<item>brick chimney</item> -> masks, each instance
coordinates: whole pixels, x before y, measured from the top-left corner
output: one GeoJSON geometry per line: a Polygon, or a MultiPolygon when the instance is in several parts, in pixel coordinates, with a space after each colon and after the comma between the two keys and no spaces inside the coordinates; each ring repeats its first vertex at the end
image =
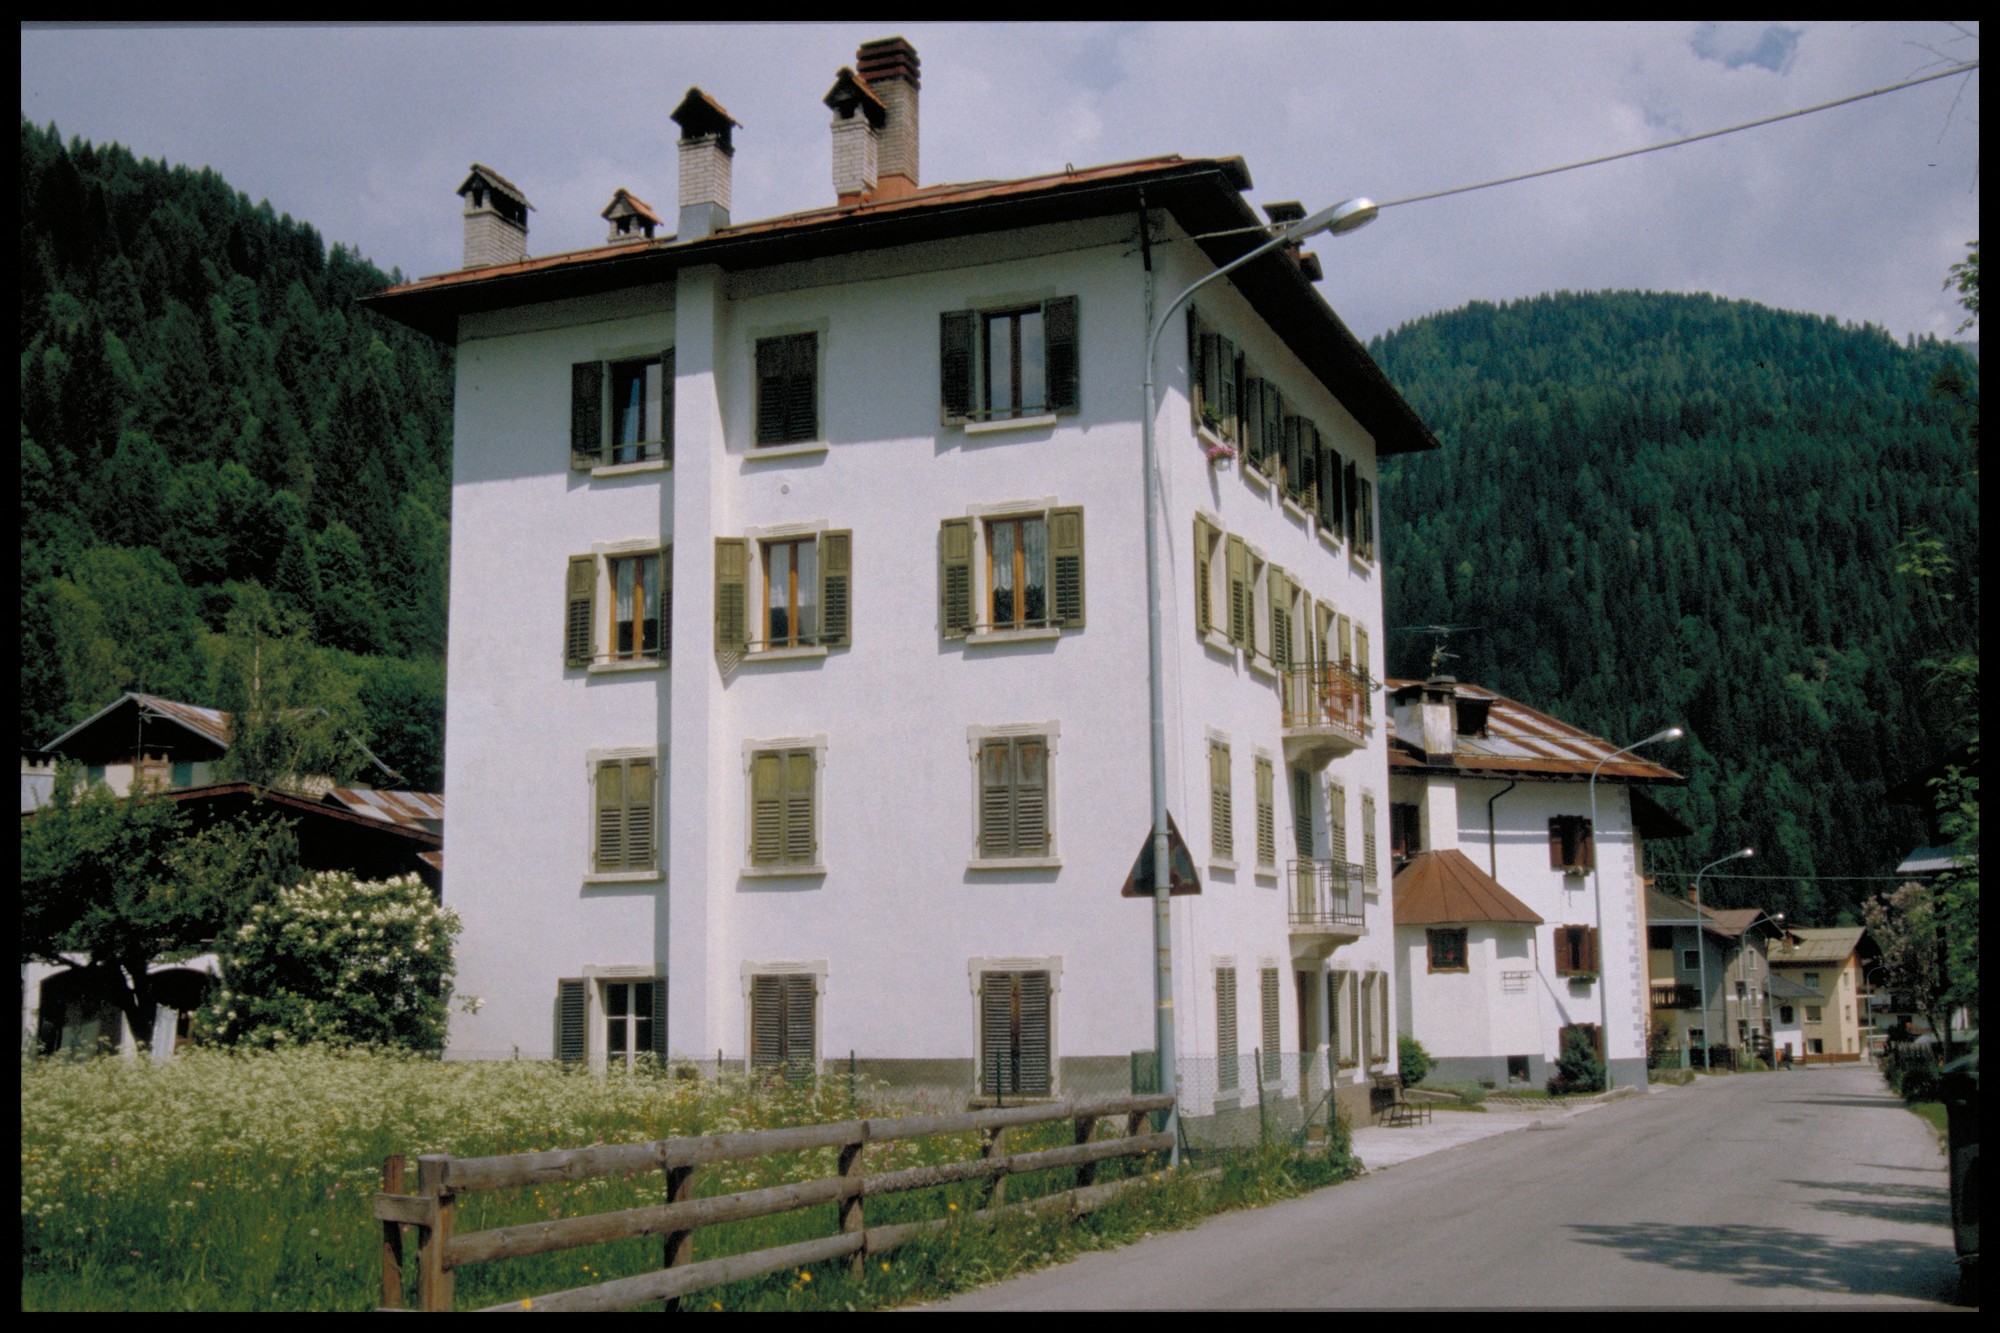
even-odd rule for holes
{"type": "Polygon", "coordinates": [[[879,200],[903,197],[919,189],[919,120],[918,116],[919,58],[913,46],[899,36],[865,43],[857,50],[856,69],[859,79],[878,98],[884,110],[884,123],[878,134],[878,177],[875,194],[879,200]]]}
{"type": "Polygon", "coordinates": [[[1455,679],[1449,676],[1435,676],[1423,686],[1421,704],[1421,745],[1431,762],[1448,761],[1454,753],[1457,733],[1455,679]]]}
{"type": "Polygon", "coordinates": [[[488,167],[475,163],[456,193],[464,198],[464,244],[463,267],[470,268],[518,262],[526,257],[527,214],[532,207],[518,188],[488,167]]]}
{"type": "Polygon", "coordinates": [[[697,87],[691,87],[671,117],[679,126],[679,212],[676,239],[683,241],[698,239],[728,227],[731,196],[733,147],[730,131],[741,126],[722,108],[697,87]]]}
{"type": "Polygon", "coordinates": [[[839,202],[847,206],[874,195],[878,185],[879,135],[886,121],[887,111],[881,99],[849,68],[844,67],[837,73],[836,82],[823,100],[834,113],[832,125],[833,145],[832,165],[833,183],[839,202]]]}

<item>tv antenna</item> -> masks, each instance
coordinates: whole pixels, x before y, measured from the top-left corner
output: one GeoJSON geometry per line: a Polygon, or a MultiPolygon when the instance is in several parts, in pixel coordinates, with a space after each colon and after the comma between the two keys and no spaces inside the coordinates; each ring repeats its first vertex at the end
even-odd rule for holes
{"type": "Polygon", "coordinates": [[[1448,651],[1446,645],[1453,635],[1475,631],[1483,628],[1477,625],[1455,624],[1433,624],[1396,627],[1391,632],[1408,632],[1431,636],[1433,640],[1427,671],[1427,677],[1435,677],[1444,661],[1458,659],[1460,654],[1448,651]]]}

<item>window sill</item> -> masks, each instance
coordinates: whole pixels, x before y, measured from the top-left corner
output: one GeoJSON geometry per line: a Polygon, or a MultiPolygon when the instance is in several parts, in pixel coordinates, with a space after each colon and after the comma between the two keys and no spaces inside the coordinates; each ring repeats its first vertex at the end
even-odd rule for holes
{"type": "Polygon", "coordinates": [[[826,866],[819,864],[806,865],[760,866],[745,866],[740,871],[740,875],[745,878],[770,878],[823,876],[828,873],[826,866]]]}
{"type": "Polygon", "coordinates": [[[1282,501],[1283,509],[1304,523],[1312,524],[1315,520],[1314,513],[1303,507],[1288,494],[1282,501]]]}
{"type": "Polygon", "coordinates": [[[1228,451],[1224,459],[1212,459],[1212,461],[1240,461],[1241,453],[1240,447],[1203,423],[1196,426],[1196,438],[1210,451],[1224,450],[1228,451]]]}
{"type": "Polygon", "coordinates": [[[611,477],[650,472],[664,472],[671,466],[667,459],[661,458],[639,462],[620,464],[605,464],[592,467],[589,474],[592,478],[611,477]]]}
{"type": "Polygon", "coordinates": [[[830,650],[823,644],[777,648],[756,649],[744,652],[741,660],[743,664],[762,662],[825,658],[830,650]]]}
{"type": "Polygon", "coordinates": [[[1278,872],[1275,866],[1269,865],[1259,865],[1254,872],[1256,878],[1261,881],[1270,881],[1275,882],[1278,876],[1278,872]]]}
{"type": "Polygon", "coordinates": [[[1251,653],[1248,658],[1248,666],[1252,672],[1274,682],[1279,679],[1278,673],[1269,659],[1259,653],[1251,653]]]}
{"type": "Polygon", "coordinates": [[[1225,635],[1212,629],[1204,632],[1202,636],[1204,644],[1209,648],[1228,654],[1233,658],[1236,650],[1236,644],[1225,635]]]}
{"type": "Polygon", "coordinates": [[[1032,416],[1014,417],[989,420],[966,420],[962,425],[963,434],[970,436],[1010,431],[1054,427],[1057,423],[1058,417],[1051,412],[1032,416]]]}
{"type": "Polygon", "coordinates": [[[1246,460],[1241,472],[1243,479],[1247,482],[1268,493],[1274,488],[1275,480],[1263,472],[1246,460]]]}
{"type": "Polygon", "coordinates": [[[1208,864],[1211,871],[1220,871],[1225,873],[1234,874],[1239,870],[1238,863],[1231,859],[1223,859],[1211,858],[1208,864]]]}
{"type": "Polygon", "coordinates": [[[1345,544],[1340,535],[1328,529],[1322,527],[1317,529],[1317,535],[1320,541],[1326,545],[1329,550],[1338,553],[1345,544]]]}
{"type": "Polygon", "coordinates": [[[618,872],[594,872],[586,874],[583,878],[583,883],[587,885],[656,882],[663,879],[663,872],[658,869],[618,872]]]}
{"type": "Polygon", "coordinates": [[[588,674],[594,675],[657,670],[666,665],[666,658],[655,658],[641,660],[592,663],[586,668],[588,674]]]}
{"type": "Polygon", "coordinates": [[[753,446],[743,457],[751,461],[825,454],[830,450],[826,441],[807,441],[779,445],[753,446]]]}
{"type": "Polygon", "coordinates": [[[1059,639],[1063,630],[1055,625],[1021,629],[974,630],[967,633],[964,640],[967,646],[982,646],[1012,643],[1047,641],[1059,639]]]}
{"type": "Polygon", "coordinates": [[[1365,554],[1358,551],[1350,550],[1350,558],[1352,563],[1366,570],[1373,570],[1375,563],[1375,557],[1371,554],[1365,554]]]}
{"type": "Polygon", "coordinates": [[[976,858],[965,864],[968,871],[990,871],[1060,869],[1063,863],[1059,856],[1000,858],[976,858]]]}

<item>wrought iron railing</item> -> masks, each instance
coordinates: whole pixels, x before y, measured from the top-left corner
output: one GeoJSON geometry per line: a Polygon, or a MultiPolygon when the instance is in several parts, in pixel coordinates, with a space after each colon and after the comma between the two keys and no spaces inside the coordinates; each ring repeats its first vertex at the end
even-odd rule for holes
{"type": "Polygon", "coordinates": [[[1291,892],[1288,910],[1289,923],[1296,927],[1361,929],[1364,925],[1364,902],[1361,865],[1327,859],[1292,860],[1288,863],[1291,892]]]}
{"type": "Polygon", "coordinates": [[[1282,725],[1286,728],[1336,726],[1359,736],[1367,710],[1368,679],[1360,668],[1345,664],[1294,664],[1284,671],[1282,681],[1282,725]]]}
{"type": "Polygon", "coordinates": [[[1657,984],[1652,987],[1652,1009],[1657,1010],[1692,1010],[1700,1007],[1699,988],[1695,984],[1657,984]]]}

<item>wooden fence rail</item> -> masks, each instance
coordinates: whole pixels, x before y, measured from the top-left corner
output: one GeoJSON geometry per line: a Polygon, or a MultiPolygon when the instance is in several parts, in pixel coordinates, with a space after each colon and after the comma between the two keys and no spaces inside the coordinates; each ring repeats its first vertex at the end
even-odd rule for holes
{"type": "Polygon", "coordinates": [[[419,1156],[416,1193],[404,1193],[405,1158],[387,1158],[373,1212],[383,1231],[383,1308],[403,1306],[403,1227],[417,1228],[417,1308],[428,1312],[453,1309],[455,1270],[476,1264],[655,1235],[665,1237],[662,1270],[496,1306],[495,1310],[612,1310],[677,1299],[692,1291],[846,1256],[858,1275],[865,1260],[950,1224],[947,1218],[870,1228],[865,1225],[865,1199],[978,1179],[992,1182],[984,1218],[1004,1207],[1006,1177],[1050,1169],[1075,1169],[1074,1188],[1013,1207],[1077,1215],[1100,1206],[1137,1181],[1095,1184],[1096,1165],[1109,1159],[1169,1151],[1172,1133],[1140,1133],[1146,1118],[1173,1105],[1166,1094],[1138,1094],[947,1114],[853,1120],[830,1124],[481,1158],[419,1156]],[[461,1194],[656,1171],[665,1173],[666,1203],[647,1207],[455,1234],[455,1200],[461,1194]],[[826,1238],[696,1262],[692,1237],[700,1228],[830,1204],[838,1204],[840,1232],[826,1238]],[[832,1176],[701,1199],[691,1197],[696,1169],[719,1163],[828,1148],[838,1151],[838,1172],[832,1176]],[[861,1167],[866,1145],[969,1132],[984,1134],[980,1157],[868,1175],[861,1167]],[[1062,1120],[1076,1122],[1072,1146],[1017,1153],[1004,1151],[1007,1129],[1062,1120]],[[1096,1139],[1099,1121],[1124,1120],[1122,1137],[1096,1139]]]}

